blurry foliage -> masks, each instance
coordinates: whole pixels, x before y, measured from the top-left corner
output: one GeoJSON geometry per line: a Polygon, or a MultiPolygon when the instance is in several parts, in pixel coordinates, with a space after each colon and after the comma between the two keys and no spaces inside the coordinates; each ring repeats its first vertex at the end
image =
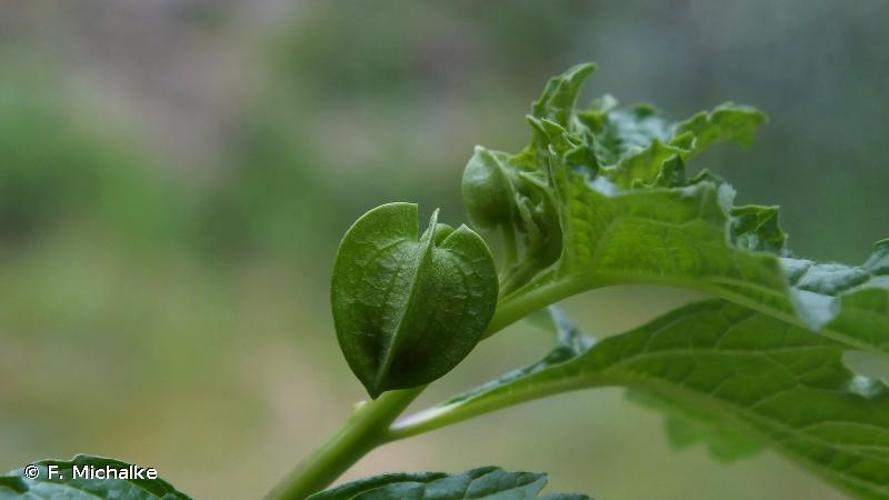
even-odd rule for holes
{"type": "Polygon", "coordinates": [[[211,256],[245,258],[263,250],[280,252],[313,245],[312,233],[325,228],[314,212],[326,202],[317,177],[304,150],[299,148],[299,138],[292,135],[292,128],[269,111],[246,117],[236,133],[231,150],[227,155],[229,164],[221,182],[207,194],[206,200],[199,204],[198,231],[202,248],[211,256]]]}
{"type": "Polygon", "coordinates": [[[97,133],[80,117],[61,103],[44,78],[11,72],[0,78],[0,156],[2,160],[0,190],[0,237],[4,243],[15,245],[51,232],[61,224],[87,219],[104,224],[115,233],[141,244],[151,244],[175,238],[179,227],[177,215],[183,203],[181,190],[138,152],[127,148],[114,139],[97,133]]]}

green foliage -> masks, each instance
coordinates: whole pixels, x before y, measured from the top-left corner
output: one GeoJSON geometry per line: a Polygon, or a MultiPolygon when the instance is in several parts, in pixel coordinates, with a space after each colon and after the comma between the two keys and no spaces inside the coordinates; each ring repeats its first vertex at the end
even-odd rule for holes
{"type": "Polygon", "coordinates": [[[129,500],[188,500],[190,497],[176,490],[172,485],[161,479],[134,478],[94,479],[80,477],[75,479],[75,472],[81,474],[86,470],[96,470],[130,471],[132,466],[117,460],[85,455],[77,455],[69,461],[43,460],[30,465],[36,466],[37,475],[32,478],[26,473],[34,469],[17,469],[0,478],[0,499],[6,500],[21,499],[52,499],[63,498],[73,500],[90,500],[98,498],[129,500]]]}
{"type": "Polygon", "coordinates": [[[741,433],[768,444],[828,480],[866,498],[889,498],[889,391],[882,382],[856,374],[843,365],[845,345],[743,307],[719,299],[688,305],[627,333],[597,342],[579,341],[580,335],[561,318],[562,339],[558,347],[542,360],[428,410],[432,414],[456,413],[473,415],[536,398],[576,389],[613,385],[629,387],[676,418],[675,408],[681,411],[682,424],[672,421],[673,439],[678,445],[705,439],[713,452],[724,459],[744,455],[756,449],[741,433]]]}
{"type": "Polygon", "coordinates": [[[347,232],[338,249],[332,277],[331,298],[338,340],[350,367],[374,398],[384,391],[414,387],[428,383],[447,373],[469,353],[480,339],[494,311],[497,298],[497,279],[493,260],[484,241],[465,225],[455,229],[437,222],[437,211],[433,214],[428,228],[421,236],[418,232],[418,208],[415,204],[393,203],[378,207],[365,214],[347,232]]]}
{"type": "Polygon", "coordinates": [[[541,288],[560,289],[565,297],[581,290],[622,283],[651,283],[687,287],[702,290],[818,332],[864,350],[889,351],[889,280],[885,266],[885,244],[862,266],[854,267],[795,258],[784,247],[785,235],[778,225],[776,208],[733,205],[734,191],[727,183],[706,171],[688,178],[684,163],[704,148],[722,138],[747,143],[764,116],[751,108],[726,104],[682,122],[670,122],[649,105],[618,109],[613,98],[602,98],[583,110],[573,108],[581,83],[594,67],[582,64],[551,80],[532,110],[532,144],[517,154],[476,152],[496,159],[501,178],[510,180],[517,218],[499,221],[519,235],[515,250],[526,255],[507,271],[502,293],[504,302],[541,288]]]}
{"type": "Polygon", "coordinates": [[[682,404],[650,393],[629,388],[627,392],[627,399],[641,405],[664,413],[663,427],[671,446],[678,450],[701,444],[706,447],[709,455],[715,460],[726,463],[756,455],[764,449],[764,443],[738,427],[734,422],[701,408],[682,404]]]}
{"type": "Polygon", "coordinates": [[[182,194],[149,155],[97,131],[97,125],[84,120],[51,99],[54,74],[32,73],[11,63],[7,72],[0,76],[0,204],[0,244],[19,244],[40,236],[56,228],[89,219],[135,245],[155,245],[169,241],[179,235],[181,214],[184,204],[182,194]]]}
{"type": "Polygon", "coordinates": [[[431,473],[433,472],[388,474],[355,481],[311,496],[309,500],[418,500],[428,498],[445,500],[484,499],[490,500],[531,499],[552,500],[588,500],[589,496],[576,494],[557,494],[539,495],[547,482],[547,475],[539,473],[519,472],[508,472],[496,467],[482,467],[459,474],[431,473]]]}
{"type": "Polygon", "coordinates": [[[766,443],[833,483],[866,498],[889,498],[889,419],[889,397],[883,381],[889,371],[889,273],[886,265],[889,246],[884,239],[861,267],[817,263],[791,256],[774,207],[733,206],[734,190],[724,181],[706,171],[687,177],[684,164],[718,139],[748,144],[764,116],[751,108],[726,104],[681,122],[669,122],[652,106],[640,105],[621,110],[609,95],[578,111],[575,104],[581,83],[595,67],[582,64],[551,80],[528,118],[532,128],[531,145],[515,155],[478,148],[463,176],[469,216],[485,229],[501,228],[507,255],[519,255],[505,260],[498,311],[541,307],[587,289],[622,283],[664,284],[702,290],[722,299],[686,306],[640,328],[597,343],[581,335],[556,312],[544,323],[561,332],[559,346],[538,363],[520,369],[395,424],[395,434],[404,437],[525,401],[580,388],[613,385],[630,387],[632,397],[665,412],[670,440],[679,447],[703,440],[715,457],[728,460],[753,453],[766,443]],[[479,202],[470,186],[491,185],[511,198],[511,207],[498,202],[495,211],[479,202]]]}

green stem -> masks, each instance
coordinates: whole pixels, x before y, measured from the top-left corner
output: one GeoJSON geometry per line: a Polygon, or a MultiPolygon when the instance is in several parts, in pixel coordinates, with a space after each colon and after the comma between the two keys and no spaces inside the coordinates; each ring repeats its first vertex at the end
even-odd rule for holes
{"type": "Polygon", "coordinates": [[[361,404],[337,433],[326,443],[303,462],[274,490],[268,495],[267,499],[303,499],[324,488],[340,476],[366,454],[384,441],[389,426],[425,388],[424,386],[413,389],[387,392],[375,400],[361,404]]]}
{"type": "Polygon", "coordinates": [[[428,432],[502,409],[557,394],[585,388],[614,384],[616,382],[604,376],[594,382],[588,374],[584,379],[558,379],[551,383],[536,385],[499,394],[493,397],[488,397],[480,401],[463,401],[451,404],[446,403],[423,410],[408,416],[392,424],[388,429],[386,442],[392,442],[428,432]]]}
{"type": "Polygon", "coordinates": [[[522,318],[534,312],[557,302],[583,289],[577,282],[567,281],[556,281],[512,295],[503,298],[498,304],[496,312],[482,338],[486,338],[501,330],[522,318]]]}
{"type": "MultiPolygon", "coordinates": [[[[414,389],[387,392],[375,400],[362,404],[332,438],[303,462],[300,466],[284,479],[279,486],[268,495],[268,500],[301,500],[326,487],[365,455],[376,447],[390,441],[389,427],[426,387],[422,386],[414,389]]],[[[562,284],[551,284],[508,298],[500,303],[484,335],[486,338],[533,312],[564,297],[573,290],[562,284]]]]}

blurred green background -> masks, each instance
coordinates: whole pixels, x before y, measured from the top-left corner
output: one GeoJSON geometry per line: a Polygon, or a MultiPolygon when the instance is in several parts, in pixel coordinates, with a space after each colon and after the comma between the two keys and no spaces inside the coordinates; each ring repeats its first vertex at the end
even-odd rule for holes
{"type": "MultiPolygon", "coordinates": [[[[341,423],[363,392],[339,355],[329,316],[327,278],[340,234],[365,210],[389,200],[419,201],[424,212],[442,206],[444,221],[460,222],[459,177],[475,143],[515,152],[529,137],[523,116],[549,76],[581,61],[600,63],[584,99],[609,91],[625,103],[651,100],[677,119],[727,100],[756,105],[772,116],[750,151],[723,146],[697,160],[734,181],[741,201],[780,205],[793,248],[803,256],[858,263],[889,230],[889,50],[889,3],[882,0],[621,1],[469,2],[224,0],[55,2],[36,0],[7,0],[0,5],[0,427],[0,470],[12,469],[38,458],[91,452],[159,468],[162,475],[196,498],[258,498],[341,423]]],[[[551,472],[553,491],[584,491],[602,499],[833,499],[841,496],[772,452],[729,465],[713,461],[702,446],[671,451],[657,413],[625,401],[617,389],[569,394],[502,412],[379,450],[356,466],[349,478],[389,470],[462,470],[485,464],[551,472]]],[[[635,287],[589,293],[567,304],[591,333],[617,333],[689,299],[690,295],[669,290],[635,287]]],[[[520,326],[486,343],[421,401],[430,403],[543,353],[550,340],[520,326]]]]}

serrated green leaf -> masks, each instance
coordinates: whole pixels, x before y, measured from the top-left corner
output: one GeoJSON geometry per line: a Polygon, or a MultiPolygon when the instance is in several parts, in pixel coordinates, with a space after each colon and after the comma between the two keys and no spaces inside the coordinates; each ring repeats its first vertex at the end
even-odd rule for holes
{"type": "Polygon", "coordinates": [[[437,211],[433,215],[427,230],[419,235],[418,206],[408,203],[392,203],[373,209],[357,220],[344,237],[337,252],[332,276],[331,299],[337,337],[347,362],[373,398],[388,390],[415,387],[431,382],[454,368],[477,344],[494,311],[498,293],[497,275],[490,252],[481,237],[465,226],[454,229],[437,222],[437,211]]]}
{"type": "MultiPolygon", "coordinates": [[[[629,389],[626,394],[628,399],[644,406],[655,409],[665,414],[665,429],[671,445],[679,449],[699,443],[705,443],[711,456],[721,461],[730,461],[755,454],[763,448],[762,444],[740,430],[733,423],[698,408],[685,406],[653,394],[629,389]]],[[[528,375],[548,369],[581,355],[590,349],[594,343],[592,337],[581,332],[559,307],[552,306],[529,315],[529,323],[553,334],[558,340],[557,346],[541,360],[527,367],[516,370],[455,398],[453,402],[510,382],[517,382],[528,375]]]]}
{"type": "MultiPolygon", "coordinates": [[[[697,416],[696,423],[716,422],[718,428],[741,432],[776,449],[832,483],[864,498],[889,499],[889,391],[882,382],[846,368],[843,359],[846,345],[723,300],[711,300],[683,307],[632,331],[605,339],[586,348],[568,350],[561,345],[542,361],[409,418],[395,426],[415,425],[426,416],[449,415],[449,423],[532,399],[583,388],[613,385],[623,386],[697,416]]],[[[733,443],[724,439],[714,442],[728,455],[741,453],[749,443],[733,443]]],[[[700,439],[702,435],[697,433],[689,438],[700,439]]]]}
{"type": "Polygon", "coordinates": [[[862,267],[795,259],[784,246],[786,237],[779,225],[776,207],[733,206],[734,190],[723,180],[705,171],[690,179],[685,174],[685,162],[719,139],[747,144],[765,115],[749,107],[726,104],[681,122],[670,122],[656,109],[646,104],[620,110],[613,99],[604,99],[583,110],[568,107],[576,101],[582,79],[592,71],[590,67],[576,67],[550,81],[528,120],[532,126],[532,144],[516,155],[490,151],[514,194],[516,211],[526,215],[500,224],[512,224],[511,230],[519,236],[515,251],[525,257],[503,277],[502,299],[505,304],[543,290],[556,299],[601,286],[625,283],[663,284],[701,290],[823,334],[861,350],[889,353],[889,243],[880,243],[875,254],[862,267]]]}
{"type": "Polygon", "coordinates": [[[539,495],[547,482],[547,474],[523,472],[508,472],[496,467],[482,467],[459,474],[449,474],[436,472],[402,473],[387,474],[359,480],[312,495],[308,500],[419,500],[423,499],[452,500],[476,499],[497,500],[539,499],[544,500],[587,500],[589,496],[577,494],[567,494],[539,495]]]}
{"type": "Polygon", "coordinates": [[[675,129],[673,133],[674,141],[678,144],[686,142],[687,138],[692,140],[688,143],[682,145],[682,149],[687,149],[686,158],[703,150],[713,142],[719,140],[728,139],[743,145],[750,145],[757,129],[766,119],[765,115],[754,108],[746,106],[737,106],[730,103],[726,103],[717,107],[712,112],[700,112],[689,119],[675,125],[675,129]]]}
{"type": "Polygon", "coordinates": [[[700,444],[705,446],[710,456],[720,462],[730,462],[752,456],[762,451],[764,444],[737,426],[735,422],[720,415],[698,408],[684,405],[679,402],[641,391],[629,389],[626,394],[628,400],[664,414],[664,429],[671,446],[676,449],[682,449],[700,444]]]}
{"type": "Polygon", "coordinates": [[[596,66],[590,62],[573,66],[562,74],[550,79],[546,85],[539,99],[532,104],[533,115],[543,118],[544,117],[565,125],[573,118],[575,105],[580,88],[586,78],[595,71],[596,66]]]}
{"type": "Polygon", "coordinates": [[[112,459],[85,455],[77,455],[69,461],[53,460],[41,460],[22,468],[11,471],[5,476],[0,477],[0,499],[6,500],[23,499],[45,499],[94,500],[98,498],[120,500],[189,500],[188,496],[176,490],[172,485],[161,479],[147,479],[144,467],[138,477],[136,466],[112,459]],[[92,475],[94,470],[115,471],[116,479],[99,479],[92,475]],[[84,478],[83,474],[88,471],[90,475],[84,478]],[[75,472],[81,475],[75,478],[75,472]]]}

